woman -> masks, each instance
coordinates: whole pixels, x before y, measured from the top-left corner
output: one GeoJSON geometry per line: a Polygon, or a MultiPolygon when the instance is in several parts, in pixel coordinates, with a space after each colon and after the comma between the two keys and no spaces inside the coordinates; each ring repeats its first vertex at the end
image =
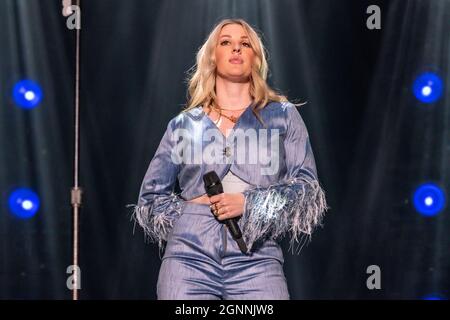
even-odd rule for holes
{"type": "Polygon", "coordinates": [[[197,55],[196,69],[189,81],[189,101],[186,109],[171,120],[144,178],[134,216],[149,237],[158,242],[161,248],[166,244],[157,286],[158,299],[290,299],[283,269],[283,254],[277,241],[287,232],[291,233],[291,245],[303,236],[311,236],[314,227],[321,224],[322,217],[327,208],[324,192],[318,182],[314,158],[305,125],[295,106],[284,97],[275,93],[266,83],[268,68],[263,45],[257,33],[242,19],[228,19],[220,22],[213,30],[197,55]],[[237,219],[249,252],[243,254],[228,231],[224,221],[231,218],[237,219]],[[214,170],[221,179],[224,192],[210,197],[206,194],[203,175],[214,170]],[[177,180],[182,191],[179,195],[173,191],[177,180]]]}

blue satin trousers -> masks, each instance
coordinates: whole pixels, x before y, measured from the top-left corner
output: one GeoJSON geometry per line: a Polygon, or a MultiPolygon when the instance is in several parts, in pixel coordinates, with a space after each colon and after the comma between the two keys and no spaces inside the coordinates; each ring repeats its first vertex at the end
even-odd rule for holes
{"type": "Polygon", "coordinates": [[[287,285],[283,270],[284,257],[278,242],[271,240],[267,240],[254,251],[246,255],[241,252],[228,230],[225,224],[217,220],[211,212],[209,205],[192,203],[186,203],[183,213],[175,222],[168,239],[159,274],[157,286],[157,293],[158,299],[165,300],[213,300],[220,299],[229,300],[236,299],[241,300],[248,299],[255,300],[277,299],[289,300],[289,295],[287,285]]]}

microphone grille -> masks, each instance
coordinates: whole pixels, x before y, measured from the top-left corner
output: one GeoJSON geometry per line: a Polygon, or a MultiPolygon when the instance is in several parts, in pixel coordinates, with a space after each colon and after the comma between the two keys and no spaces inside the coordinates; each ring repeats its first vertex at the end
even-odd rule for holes
{"type": "Polygon", "coordinates": [[[210,186],[215,184],[220,183],[220,180],[216,172],[215,171],[211,171],[207,173],[203,176],[203,179],[205,186],[210,186]]]}

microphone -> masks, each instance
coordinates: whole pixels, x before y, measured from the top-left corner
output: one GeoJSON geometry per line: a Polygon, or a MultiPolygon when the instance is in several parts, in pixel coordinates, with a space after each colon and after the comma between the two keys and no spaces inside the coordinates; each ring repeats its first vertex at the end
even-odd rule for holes
{"type": "MultiPolygon", "coordinates": [[[[210,197],[218,194],[223,193],[223,187],[221,182],[216,172],[214,171],[210,171],[203,176],[204,185],[208,196],[210,197]]],[[[228,228],[233,238],[237,243],[242,253],[247,254],[247,246],[242,238],[242,234],[240,229],[237,223],[237,219],[234,218],[224,220],[224,221],[228,228]]]]}

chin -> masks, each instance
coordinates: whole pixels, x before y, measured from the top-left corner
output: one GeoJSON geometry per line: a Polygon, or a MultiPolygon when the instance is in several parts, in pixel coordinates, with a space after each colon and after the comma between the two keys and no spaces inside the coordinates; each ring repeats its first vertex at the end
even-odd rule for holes
{"type": "Polygon", "coordinates": [[[238,70],[230,70],[230,72],[228,72],[229,77],[230,76],[239,77],[249,77],[251,73],[250,73],[240,70],[237,72],[236,71],[238,70]]]}
{"type": "Polygon", "coordinates": [[[232,72],[232,70],[229,71],[231,72],[224,72],[226,73],[218,72],[217,71],[217,75],[227,80],[235,82],[248,82],[250,78],[250,74],[246,74],[245,72],[232,72]]]}
{"type": "Polygon", "coordinates": [[[235,76],[230,76],[228,79],[231,81],[240,83],[244,83],[249,82],[250,78],[249,76],[241,75],[233,75],[235,76]]]}

